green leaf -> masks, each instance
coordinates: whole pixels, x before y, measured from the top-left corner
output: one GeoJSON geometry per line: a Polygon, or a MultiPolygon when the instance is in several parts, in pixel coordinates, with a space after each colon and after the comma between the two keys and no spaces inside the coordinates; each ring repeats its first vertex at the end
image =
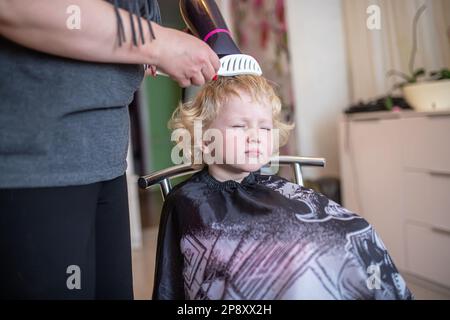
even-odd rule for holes
{"type": "Polygon", "coordinates": [[[441,75],[441,79],[450,79],[450,70],[446,69],[442,69],[440,73],[441,75]]]}
{"type": "Polygon", "coordinates": [[[418,78],[417,77],[425,75],[425,70],[422,68],[416,70],[415,71],[413,75],[414,78],[418,78]]]}
{"type": "Polygon", "coordinates": [[[434,71],[430,72],[430,77],[434,80],[439,80],[450,79],[450,70],[445,68],[438,71],[434,71]]]}
{"type": "Polygon", "coordinates": [[[392,110],[393,106],[393,102],[391,97],[389,96],[388,95],[385,99],[384,103],[387,110],[392,110]]]}

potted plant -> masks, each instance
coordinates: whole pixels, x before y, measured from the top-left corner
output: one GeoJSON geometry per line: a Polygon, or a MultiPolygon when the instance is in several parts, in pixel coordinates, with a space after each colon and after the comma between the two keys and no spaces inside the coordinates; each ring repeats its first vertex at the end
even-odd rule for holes
{"type": "Polygon", "coordinates": [[[417,25],[420,17],[427,7],[423,4],[416,13],[413,22],[413,43],[409,63],[409,75],[396,70],[390,70],[387,75],[390,76],[400,76],[404,81],[395,84],[391,90],[401,88],[405,99],[414,110],[419,111],[439,111],[450,110],[450,71],[446,69],[430,72],[428,76],[424,68],[414,69],[415,58],[417,50],[417,25]]]}

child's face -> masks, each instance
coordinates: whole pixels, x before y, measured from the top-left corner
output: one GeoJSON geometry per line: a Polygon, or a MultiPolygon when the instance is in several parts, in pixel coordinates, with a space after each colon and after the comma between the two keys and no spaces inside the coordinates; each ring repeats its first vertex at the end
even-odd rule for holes
{"type": "Polygon", "coordinates": [[[210,124],[209,129],[218,129],[222,133],[223,141],[223,147],[215,149],[214,158],[219,160],[225,166],[231,167],[230,169],[246,172],[256,171],[269,161],[269,159],[273,152],[273,127],[272,106],[268,103],[263,104],[257,101],[253,101],[251,96],[244,91],[239,91],[239,96],[232,95],[219,111],[215,120],[210,124]]]}

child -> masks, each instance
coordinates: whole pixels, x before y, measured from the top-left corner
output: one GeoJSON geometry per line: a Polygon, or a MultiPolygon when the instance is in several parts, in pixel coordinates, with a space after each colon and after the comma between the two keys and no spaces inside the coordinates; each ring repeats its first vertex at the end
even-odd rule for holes
{"type": "Polygon", "coordinates": [[[164,204],[159,233],[153,299],[244,299],[248,300],[271,299],[411,299],[411,295],[380,239],[367,221],[320,194],[274,175],[261,175],[259,171],[273,153],[272,131],[279,130],[280,146],[286,141],[292,126],[282,123],[279,119],[281,104],[268,82],[262,76],[243,76],[223,77],[204,86],[192,102],[178,106],[170,123],[172,129],[185,129],[194,136],[194,120],[201,120],[202,130],[213,129],[223,137],[223,146],[215,139],[203,139],[194,143],[194,147],[215,160],[186,181],[174,187],[164,204]],[[230,153],[245,160],[239,163],[230,153]]]}

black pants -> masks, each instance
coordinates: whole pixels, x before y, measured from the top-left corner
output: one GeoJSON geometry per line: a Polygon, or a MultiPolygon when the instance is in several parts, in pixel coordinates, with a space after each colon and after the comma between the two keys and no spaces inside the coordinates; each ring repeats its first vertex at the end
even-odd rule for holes
{"type": "Polygon", "coordinates": [[[126,180],[125,175],[112,180],[81,186],[22,189],[0,189],[0,298],[7,299],[133,299],[131,259],[131,248],[126,180]]]}

